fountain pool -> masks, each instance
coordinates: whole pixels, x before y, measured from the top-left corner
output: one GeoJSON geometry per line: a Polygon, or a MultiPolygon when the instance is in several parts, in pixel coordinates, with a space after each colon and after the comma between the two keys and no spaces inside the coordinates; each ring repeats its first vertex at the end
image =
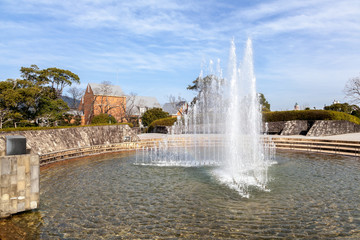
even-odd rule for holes
{"type": "Polygon", "coordinates": [[[26,236],[30,239],[152,239],[222,239],[295,238],[314,239],[345,238],[360,239],[360,184],[360,161],[355,158],[331,155],[282,152],[278,152],[276,156],[277,163],[268,167],[270,178],[268,184],[269,192],[250,187],[250,198],[244,198],[212,175],[215,166],[180,167],[182,166],[165,167],[135,165],[136,157],[133,153],[110,158],[96,158],[69,162],[42,170],[41,175],[41,204],[39,210],[16,215],[9,219],[0,220],[0,238],[6,236],[10,239],[21,236],[26,236]]]}

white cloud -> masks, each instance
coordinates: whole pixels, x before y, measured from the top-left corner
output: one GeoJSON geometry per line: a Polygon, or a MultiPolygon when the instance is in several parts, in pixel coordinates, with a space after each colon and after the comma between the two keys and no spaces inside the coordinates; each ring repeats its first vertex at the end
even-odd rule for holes
{"type": "Polygon", "coordinates": [[[52,65],[70,67],[82,73],[87,77],[93,75],[115,76],[117,72],[129,78],[151,72],[153,77],[159,75],[158,81],[162,80],[171,84],[180,80],[185,89],[192,75],[197,76],[202,59],[221,58],[225,65],[230,39],[235,37],[240,53],[247,35],[254,38],[255,65],[260,87],[274,98],[274,106],[281,107],[283,103],[278,96],[284,95],[299,94],[291,85],[308,92],[323,92],[313,101],[321,101],[320,96],[341,94],[342,84],[353,74],[358,73],[360,47],[358,41],[360,34],[359,14],[360,10],[360,2],[356,0],[337,1],[333,0],[301,1],[276,0],[257,3],[253,1],[237,1],[233,3],[213,0],[205,1],[195,1],[137,0],[131,1],[91,0],[29,0],[17,1],[3,0],[0,4],[0,29],[3,36],[0,40],[0,67],[5,73],[10,66],[21,66],[34,63],[45,66],[52,65]],[[188,79],[181,80],[178,76],[180,70],[188,79]],[[271,78],[272,84],[265,81],[271,78]]]}

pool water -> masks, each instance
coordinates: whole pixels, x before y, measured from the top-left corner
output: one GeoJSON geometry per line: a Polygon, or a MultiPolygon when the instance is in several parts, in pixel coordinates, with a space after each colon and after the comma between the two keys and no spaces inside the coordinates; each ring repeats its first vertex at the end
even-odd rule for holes
{"type": "Polygon", "coordinates": [[[28,238],[33,239],[213,239],[303,238],[308,239],[318,238],[322,239],[337,238],[360,239],[360,160],[356,158],[331,155],[284,152],[277,152],[276,163],[269,168],[270,181],[268,185],[269,192],[250,188],[250,198],[243,198],[235,191],[222,184],[211,174],[215,167],[164,167],[135,165],[134,152],[116,156],[73,161],[43,169],[41,173],[41,204],[39,210],[16,215],[8,219],[0,220],[0,239],[28,238]]]}

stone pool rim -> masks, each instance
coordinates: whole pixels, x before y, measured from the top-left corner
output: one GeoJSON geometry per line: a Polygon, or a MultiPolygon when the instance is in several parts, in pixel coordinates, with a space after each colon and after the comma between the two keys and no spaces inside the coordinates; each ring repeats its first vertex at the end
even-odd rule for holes
{"type": "MultiPolygon", "coordinates": [[[[148,134],[141,134],[139,135],[140,140],[135,142],[123,142],[117,143],[96,145],[77,148],[68,149],[41,154],[39,154],[40,160],[40,166],[43,166],[57,162],[73,159],[86,158],[99,155],[120,153],[126,151],[135,151],[144,147],[150,147],[166,138],[171,141],[176,141],[181,142],[183,138],[186,138],[186,135],[149,134],[148,134]]],[[[360,141],[336,139],[330,139],[335,136],[318,138],[314,138],[302,136],[281,136],[267,135],[263,137],[265,141],[270,140],[274,142],[276,150],[284,150],[319,153],[343,155],[346,156],[360,157],[360,141]]],[[[209,135],[205,134],[199,136],[200,139],[208,139],[209,135]]]]}

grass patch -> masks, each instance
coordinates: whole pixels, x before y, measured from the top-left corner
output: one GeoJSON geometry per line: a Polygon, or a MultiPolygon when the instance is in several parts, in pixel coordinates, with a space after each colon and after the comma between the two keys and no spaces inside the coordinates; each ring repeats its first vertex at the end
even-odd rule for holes
{"type": "Polygon", "coordinates": [[[118,123],[112,124],[104,123],[102,124],[96,124],[84,125],[78,126],[80,125],[72,126],[65,126],[47,127],[26,127],[8,128],[0,129],[0,134],[1,132],[5,132],[24,131],[29,131],[36,130],[34,131],[41,130],[60,129],[71,128],[87,127],[98,126],[117,125],[129,125],[132,129],[133,125],[132,123],[118,123]]]}

